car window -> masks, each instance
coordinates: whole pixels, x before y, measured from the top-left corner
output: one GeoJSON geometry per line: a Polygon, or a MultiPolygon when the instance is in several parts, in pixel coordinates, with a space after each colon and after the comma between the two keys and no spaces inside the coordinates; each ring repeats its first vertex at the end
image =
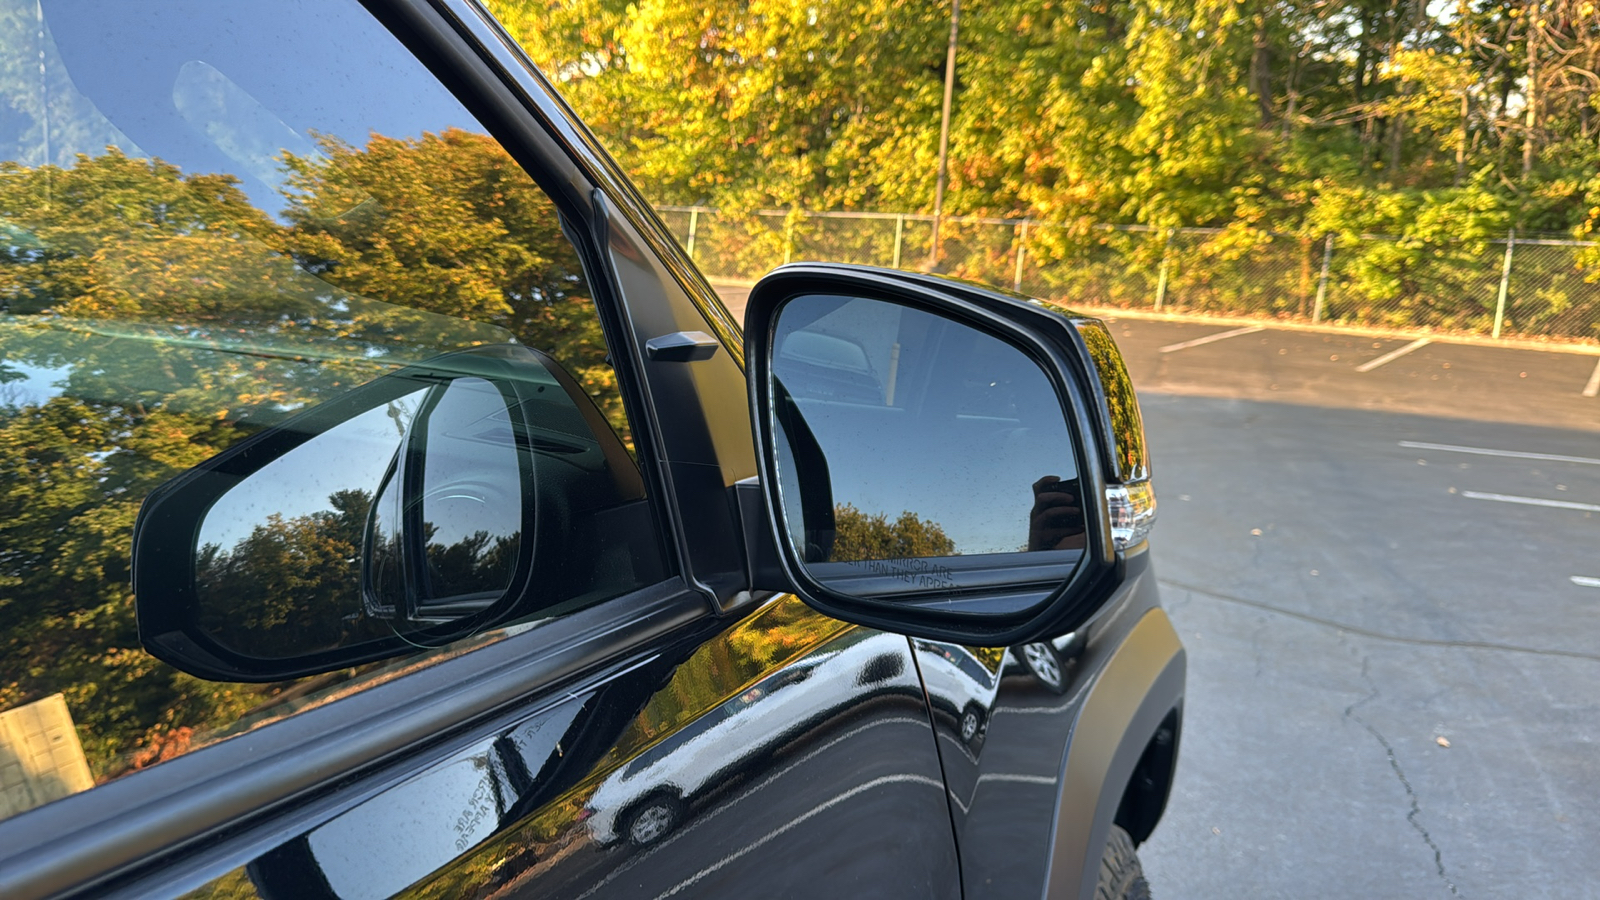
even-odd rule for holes
{"type": "Polygon", "coordinates": [[[271,685],[210,681],[180,672],[144,652],[129,581],[133,526],[147,495],[182,472],[392,373],[468,348],[513,347],[535,375],[512,423],[489,382],[463,377],[435,390],[424,382],[314,435],[222,496],[197,534],[198,592],[220,641],[263,646],[317,627],[333,642],[361,630],[389,633],[383,556],[362,562],[364,540],[382,545],[395,462],[413,431],[431,448],[424,478],[447,487],[421,498],[419,564],[426,586],[409,615],[443,621],[472,612],[507,585],[524,535],[520,517],[481,516],[482,499],[518,479],[515,441],[538,461],[534,481],[571,523],[566,555],[541,573],[543,592],[523,623],[618,595],[664,578],[662,556],[630,453],[631,433],[586,276],[551,201],[476,119],[354,0],[260,0],[247,4],[0,0],[0,777],[0,819],[496,639],[508,623],[403,658],[271,685]],[[290,604],[322,616],[286,616],[290,604]]]}

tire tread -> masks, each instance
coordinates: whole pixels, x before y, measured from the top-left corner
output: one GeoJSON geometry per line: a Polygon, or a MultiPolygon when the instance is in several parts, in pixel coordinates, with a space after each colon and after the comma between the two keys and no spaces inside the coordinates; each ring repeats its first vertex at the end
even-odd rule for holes
{"type": "Polygon", "coordinates": [[[1118,826],[1112,825],[1101,861],[1095,900],[1150,900],[1150,891],[1148,883],[1144,877],[1133,841],[1126,831],[1118,826]]]}

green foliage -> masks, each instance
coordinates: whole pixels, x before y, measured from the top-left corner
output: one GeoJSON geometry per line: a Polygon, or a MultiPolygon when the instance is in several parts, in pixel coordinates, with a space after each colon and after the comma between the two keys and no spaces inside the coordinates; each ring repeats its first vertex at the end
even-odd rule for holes
{"type": "Polygon", "coordinates": [[[923,519],[908,510],[891,522],[883,513],[868,514],[849,504],[842,504],[835,507],[835,538],[830,560],[837,562],[848,561],[926,558],[956,555],[955,543],[937,523],[923,519]]]}
{"type": "MultiPolygon", "coordinates": [[[[1590,74],[1600,57],[1600,20],[1589,0],[1544,0],[1545,16],[1530,24],[1520,3],[1480,0],[1424,8],[1407,0],[1328,4],[1299,0],[979,0],[962,9],[947,212],[1025,214],[1072,227],[1079,241],[1091,241],[1090,223],[1202,226],[1236,223],[1317,238],[1324,232],[1358,233],[1368,212],[1350,207],[1341,193],[1356,190],[1372,203],[1420,210],[1419,193],[1459,190],[1475,194],[1503,213],[1495,222],[1527,231],[1570,231],[1597,217],[1593,173],[1600,160],[1600,113],[1590,74]],[[1531,54],[1538,57],[1537,82],[1524,81],[1531,54]],[[1530,90],[1537,108],[1531,126],[1526,115],[1530,90]]],[[[790,0],[717,0],[695,4],[609,0],[491,0],[490,5],[656,201],[709,204],[739,212],[763,206],[926,211],[931,204],[949,6],[867,0],[821,5],[790,0]]],[[[1428,226],[1408,219],[1396,234],[1428,226]]]]}

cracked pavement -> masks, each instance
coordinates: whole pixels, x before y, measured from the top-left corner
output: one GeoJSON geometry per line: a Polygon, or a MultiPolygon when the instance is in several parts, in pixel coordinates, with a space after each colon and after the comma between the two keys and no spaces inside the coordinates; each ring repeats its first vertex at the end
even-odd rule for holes
{"type": "Polygon", "coordinates": [[[1571,575],[1600,575],[1600,513],[1471,500],[1462,489],[1600,503],[1600,467],[1403,449],[1400,440],[1598,457],[1600,434],[1400,413],[1157,393],[1141,394],[1153,448],[1160,505],[1154,559],[1166,604],[1189,650],[1189,682],[1177,784],[1166,818],[1140,852],[1157,898],[1600,896],[1600,819],[1589,812],[1600,767],[1600,590],[1573,584],[1571,575]]]}

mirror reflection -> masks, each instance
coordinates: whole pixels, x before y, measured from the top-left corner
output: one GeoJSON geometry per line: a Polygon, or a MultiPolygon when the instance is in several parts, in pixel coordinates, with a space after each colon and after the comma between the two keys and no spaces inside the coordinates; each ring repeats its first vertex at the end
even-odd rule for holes
{"type": "Polygon", "coordinates": [[[521,470],[507,401],[496,386],[481,378],[462,378],[451,382],[426,403],[407,449],[408,466],[398,457],[390,468],[373,509],[367,556],[369,612],[390,619],[404,609],[406,617],[436,623],[482,610],[500,598],[511,585],[521,544],[523,503],[505,501],[521,496],[521,470]],[[407,543],[420,564],[411,597],[407,595],[407,543]],[[419,467],[422,481],[407,488],[407,475],[414,481],[419,467]]]}
{"type": "Polygon", "coordinates": [[[522,548],[524,474],[508,403],[497,386],[481,378],[465,377],[413,391],[321,431],[221,494],[202,520],[195,553],[195,589],[201,629],[225,648],[256,659],[282,659],[348,646],[452,621],[490,607],[510,589],[522,548]]]}
{"type": "Polygon", "coordinates": [[[226,648],[256,658],[281,658],[385,636],[390,629],[362,615],[360,580],[363,539],[374,494],[394,461],[427,391],[419,389],[322,432],[249,476],[218,498],[205,516],[196,542],[195,587],[202,629],[226,648]]]}
{"type": "Polygon", "coordinates": [[[778,479],[790,535],[811,576],[840,591],[865,596],[984,585],[986,574],[1017,565],[1054,567],[1047,578],[1059,585],[1080,558],[1086,537],[1073,438],[1055,388],[1043,369],[1018,347],[961,322],[896,303],[856,297],[809,295],[789,299],[778,312],[772,344],[772,399],[778,447],[778,479]]]}

